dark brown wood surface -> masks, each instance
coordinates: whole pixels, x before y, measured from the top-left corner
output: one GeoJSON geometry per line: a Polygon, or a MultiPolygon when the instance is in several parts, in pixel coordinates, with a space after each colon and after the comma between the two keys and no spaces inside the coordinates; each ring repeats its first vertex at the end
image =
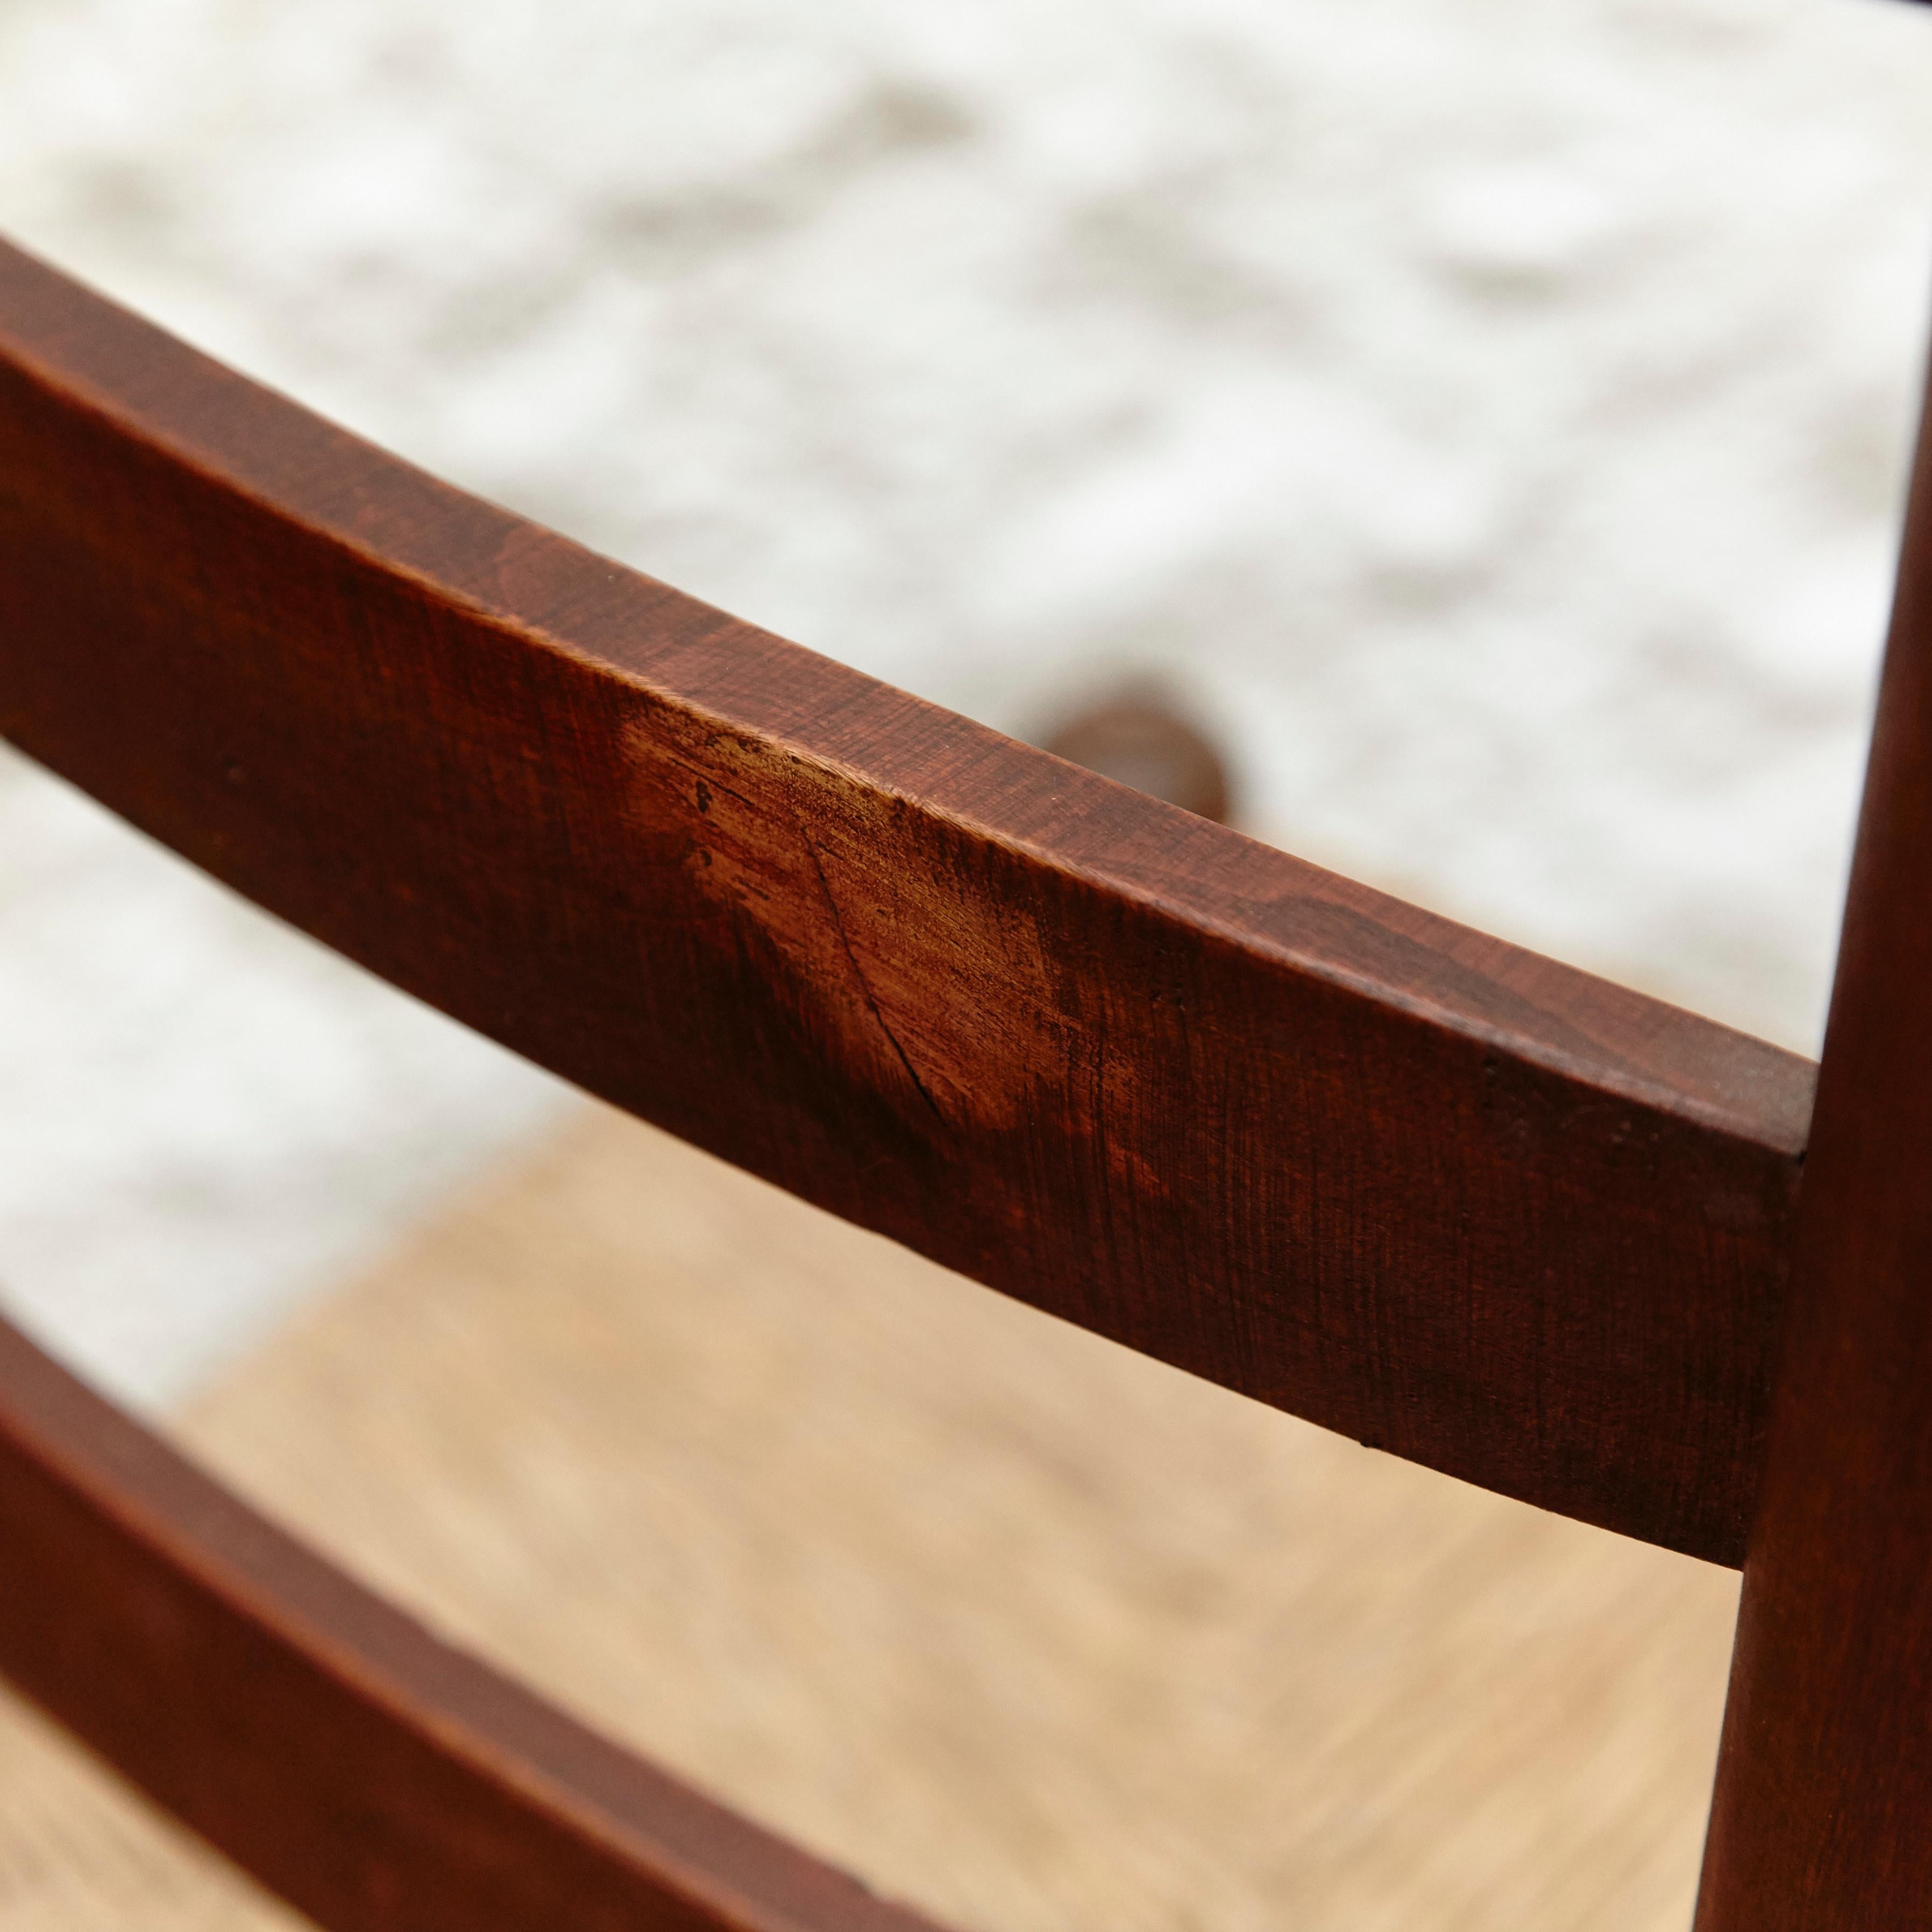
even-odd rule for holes
{"type": "Polygon", "coordinates": [[[1811,1069],[1799,1058],[1390,899],[868,680],[436,482],[10,251],[0,254],[0,732],[230,885],[398,984],[620,1106],[994,1287],[1273,1405],[1496,1491],[1721,1562],[1739,1561],[1756,1480],[1811,1069]]]}
{"type": "Polygon", "coordinates": [[[1790,1322],[1761,1509],[1750,1542],[1697,1926],[1708,1932],[1894,1932],[1932,1924],[1932,416],[1920,449],[1821,1076],[1816,1143],[1807,1161],[1790,1322]]]}
{"type": "Polygon", "coordinates": [[[610,1744],[471,1658],[449,1648],[258,1516],[0,1322],[0,1658],[20,1687],[201,1834],[333,1932],[530,1932],[539,1928],[764,1932],[931,1932],[930,1924],[610,1744]]]}

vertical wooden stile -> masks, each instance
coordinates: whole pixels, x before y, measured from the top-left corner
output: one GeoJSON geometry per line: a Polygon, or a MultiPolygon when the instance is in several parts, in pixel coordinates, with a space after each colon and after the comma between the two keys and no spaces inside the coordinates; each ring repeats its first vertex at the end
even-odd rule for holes
{"type": "Polygon", "coordinates": [[[1896,1932],[1932,1924],[1932,410],[1921,436],[1799,1215],[1791,1303],[1767,1462],[1745,1565],[1744,1593],[1698,1912],[1696,1932],[1896,1932]]]}

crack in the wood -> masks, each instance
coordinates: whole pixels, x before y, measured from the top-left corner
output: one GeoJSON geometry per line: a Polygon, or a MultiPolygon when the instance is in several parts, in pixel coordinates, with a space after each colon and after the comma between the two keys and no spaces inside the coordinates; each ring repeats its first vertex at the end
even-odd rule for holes
{"type": "MultiPolygon", "coordinates": [[[[674,752],[663,753],[664,762],[688,774],[700,791],[714,795],[721,794],[735,801],[749,814],[756,814],[759,809],[746,795],[721,781],[713,770],[702,767],[674,752]]],[[[700,814],[709,816],[709,800],[699,800],[700,814]]]]}
{"type": "Polygon", "coordinates": [[[937,1120],[946,1125],[946,1118],[881,1010],[851,944],[838,901],[830,886],[818,846],[800,822],[799,833],[810,857],[842,950],[867,1007],[920,1096],[937,1120]]]}

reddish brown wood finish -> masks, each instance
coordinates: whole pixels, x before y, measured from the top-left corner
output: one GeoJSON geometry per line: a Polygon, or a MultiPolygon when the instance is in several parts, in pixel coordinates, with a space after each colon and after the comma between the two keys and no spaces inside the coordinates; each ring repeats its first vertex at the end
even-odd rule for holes
{"type": "Polygon", "coordinates": [[[875,683],[441,484],[205,359],[22,256],[0,255],[0,731],[237,889],[396,982],[631,1111],[1001,1290],[1264,1401],[1502,1492],[1717,1561],[1738,1560],[1753,1495],[1811,1070],[1795,1057],[1394,902],[875,683]]]}
{"type": "Polygon", "coordinates": [[[1919,452],[1820,1082],[1816,1141],[1807,1162],[1789,1335],[1760,1512],[1751,1538],[1697,1925],[1700,1932],[1886,1932],[1932,1924],[1932,414],[1919,452]]]}
{"type": "Polygon", "coordinates": [[[197,1831],[334,1932],[531,1932],[531,1928],[740,1928],[755,1932],[930,1932],[929,1924],[626,1754],[417,1625],[266,1522],[0,1323],[0,1656],[16,1683],[197,1831]]]}

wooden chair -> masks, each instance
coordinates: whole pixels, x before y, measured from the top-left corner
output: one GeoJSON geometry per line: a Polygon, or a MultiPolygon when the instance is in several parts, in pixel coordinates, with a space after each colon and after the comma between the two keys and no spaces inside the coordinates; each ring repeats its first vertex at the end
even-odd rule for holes
{"type": "MultiPolygon", "coordinates": [[[[1546,1509],[1745,1570],[1744,1606],[1697,1924],[1708,1932],[1932,1923],[1932,482],[1921,458],[1822,1078],[1793,1055],[1417,910],[874,682],[443,485],[217,365],[21,254],[0,254],[0,730],[235,888],[387,978],[624,1108],[1013,1296],[1326,1427],[1546,1509]]],[[[0,1666],[27,1694],[182,1819],[305,1912],[335,1928],[908,1928],[922,1922],[616,1748],[433,1636],[278,1530],[10,1331],[0,1342],[0,1666]]]]}

